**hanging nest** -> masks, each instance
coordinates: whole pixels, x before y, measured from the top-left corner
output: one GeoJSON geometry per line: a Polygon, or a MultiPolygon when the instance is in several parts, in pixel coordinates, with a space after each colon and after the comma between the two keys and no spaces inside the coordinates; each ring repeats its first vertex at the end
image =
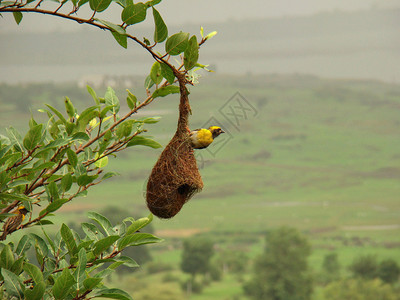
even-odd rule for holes
{"type": "Polygon", "coordinates": [[[182,83],[180,86],[180,95],[179,116],[177,129],[175,134],[160,156],[157,162],[153,168],[147,184],[146,200],[148,208],[152,213],[160,218],[171,218],[177,214],[185,203],[196,193],[203,189],[203,184],[189,139],[188,122],[190,107],[186,88],[182,83]]]}

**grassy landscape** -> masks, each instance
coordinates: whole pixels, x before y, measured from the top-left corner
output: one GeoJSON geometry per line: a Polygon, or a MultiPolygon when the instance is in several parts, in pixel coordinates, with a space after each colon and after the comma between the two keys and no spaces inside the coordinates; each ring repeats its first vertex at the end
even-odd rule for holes
{"type": "MultiPolygon", "coordinates": [[[[157,235],[165,239],[163,243],[150,247],[154,261],[169,265],[169,270],[150,274],[144,265],[139,271],[121,278],[112,277],[112,283],[133,293],[137,299],[154,299],[150,293],[163,294],[168,299],[184,299],[179,282],[188,277],[179,270],[182,240],[195,234],[205,235],[214,241],[217,254],[226,249],[243,252],[250,258],[248,272],[252,269],[250,260],[262,252],[265,233],[273,228],[284,225],[295,227],[303,232],[311,242],[313,250],[308,262],[316,275],[320,271],[323,258],[327,253],[336,252],[344,274],[354,258],[362,254],[376,254],[379,259],[392,258],[400,263],[400,86],[375,81],[331,80],[299,75],[285,76],[274,75],[224,76],[208,75],[191,93],[192,112],[191,127],[197,128],[207,124],[210,118],[227,131],[207,150],[198,150],[199,164],[204,183],[204,190],[187,203],[179,214],[171,220],[154,220],[153,225],[157,235]],[[244,111],[237,108],[241,104],[250,110],[244,111]],[[230,107],[238,116],[229,115],[230,107]],[[151,286],[151,291],[144,291],[146,286],[151,286]]],[[[65,206],[55,222],[80,222],[86,218],[85,213],[91,210],[100,211],[114,205],[137,215],[148,215],[143,195],[147,178],[161,151],[139,146],[130,149],[116,159],[110,158],[108,170],[117,171],[120,175],[101,185],[94,187],[87,197],[65,206]]],[[[177,119],[178,97],[170,96],[158,100],[142,112],[140,118],[145,115],[163,117],[158,124],[148,126],[149,134],[165,146],[174,133],[177,119]]],[[[70,96],[72,101],[83,106],[91,97],[84,91],[71,91],[61,86],[52,86],[52,93],[44,93],[48,88],[37,86],[23,88],[33,91],[25,101],[35,109],[47,102],[62,107],[63,96],[70,96]]],[[[191,296],[193,300],[210,299],[243,299],[241,283],[248,273],[239,277],[229,274],[205,287],[202,294],[191,296]]],[[[5,135],[5,127],[12,125],[18,128],[26,128],[29,111],[25,111],[4,93],[10,86],[2,86],[0,118],[1,133],[5,135]]],[[[318,287],[314,299],[323,299],[318,287]]],[[[119,90],[118,94],[122,103],[124,92],[119,90]]]]}

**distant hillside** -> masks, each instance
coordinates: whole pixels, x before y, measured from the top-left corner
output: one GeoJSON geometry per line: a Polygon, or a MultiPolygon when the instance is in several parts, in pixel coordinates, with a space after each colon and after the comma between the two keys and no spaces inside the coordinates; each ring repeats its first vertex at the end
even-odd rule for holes
{"type": "MultiPolygon", "coordinates": [[[[331,12],[305,17],[294,17],[240,21],[234,21],[206,26],[206,31],[218,30],[219,34],[202,49],[201,62],[209,62],[216,66],[217,71],[239,73],[251,72],[258,73],[306,73],[329,77],[349,77],[372,78],[398,82],[400,78],[400,71],[392,67],[396,62],[400,64],[400,17],[400,8],[391,10],[373,10],[358,12],[331,12]]],[[[43,67],[54,67],[52,78],[76,79],[77,75],[92,73],[140,74],[152,59],[131,42],[127,51],[117,45],[110,34],[85,28],[77,33],[21,34],[0,34],[0,49],[3,58],[1,64],[5,71],[0,77],[1,82],[28,72],[35,73],[35,79],[45,78],[49,71],[43,67]],[[127,67],[127,63],[133,64],[127,67]]],[[[152,36],[152,29],[146,28],[136,32],[138,36],[152,36]]],[[[182,28],[191,32],[198,32],[199,27],[189,25],[182,28]]],[[[177,32],[177,28],[170,28],[170,34],[177,32]]]]}

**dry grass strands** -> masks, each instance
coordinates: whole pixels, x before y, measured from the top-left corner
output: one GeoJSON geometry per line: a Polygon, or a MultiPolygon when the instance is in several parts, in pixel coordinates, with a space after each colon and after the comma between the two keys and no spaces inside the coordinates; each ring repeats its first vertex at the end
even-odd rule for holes
{"type": "Polygon", "coordinates": [[[203,183],[197,165],[192,148],[189,142],[188,120],[190,109],[187,93],[185,86],[181,84],[180,89],[180,95],[179,116],[177,130],[175,134],[160,156],[157,162],[153,168],[147,184],[146,200],[149,210],[155,215],[160,218],[171,218],[177,214],[185,203],[196,193],[202,189],[203,183]]]}

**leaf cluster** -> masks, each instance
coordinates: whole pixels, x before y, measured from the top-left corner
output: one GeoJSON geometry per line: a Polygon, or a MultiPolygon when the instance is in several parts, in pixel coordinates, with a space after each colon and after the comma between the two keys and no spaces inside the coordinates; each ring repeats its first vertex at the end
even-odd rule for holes
{"type": "Polygon", "coordinates": [[[152,215],[136,220],[130,217],[125,219],[121,224],[113,226],[107,218],[100,214],[89,211],[88,216],[93,222],[87,222],[80,224],[84,233],[84,238],[80,236],[63,223],[60,230],[52,239],[43,229],[44,238],[32,233],[23,235],[18,244],[0,244],[2,248],[0,254],[0,282],[3,299],[14,297],[18,299],[83,299],[90,294],[90,298],[132,299],[127,293],[118,289],[105,287],[103,280],[121,265],[133,268],[139,266],[132,258],[123,255],[123,250],[131,247],[160,242],[161,240],[151,234],[137,232],[152,221],[152,215]],[[34,251],[36,258],[36,262],[29,262],[25,254],[30,249],[34,251]]]}
{"type": "Polygon", "coordinates": [[[34,225],[52,224],[49,218],[66,203],[77,197],[86,195],[89,188],[118,174],[114,172],[104,172],[110,156],[129,147],[140,145],[159,149],[161,145],[152,139],[142,135],[146,132],[145,125],[158,122],[158,118],[127,119],[138,109],[149,103],[150,99],[141,104],[137,100],[133,101],[134,95],[129,91],[127,98],[127,104],[130,109],[129,113],[123,117],[119,117],[120,105],[119,99],[112,88],[108,88],[104,97],[98,97],[93,89],[88,86],[88,90],[96,104],[78,112],[69,98],[65,98],[65,114],[48,104],[46,109],[39,110],[48,115],[48,122],[39,125],[32,116],[29,122],[30,130],[23,136],[13,127],[7,128],[7,136],[0,136],[0,220],[4,220],[16,214],[11,210],[19,205],[23,205],[31,213],[35,207],[41,208],[36,217],[21,226],[22,228],[34,225]]]}

